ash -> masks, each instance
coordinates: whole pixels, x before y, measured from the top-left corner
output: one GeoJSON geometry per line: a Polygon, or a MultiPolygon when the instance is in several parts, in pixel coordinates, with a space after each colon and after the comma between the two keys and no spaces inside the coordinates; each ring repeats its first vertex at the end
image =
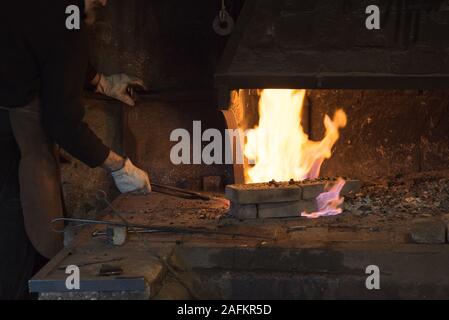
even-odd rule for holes
{"type": "Polygon", "coordinates": [[[393,177],[387,177],[368,182],[364,180],[364,185],[360,192],[354,195],[345,196],[345,211],[356,215],[363,216],[373,214],[384,214],[388,215],[393,214],[408,215],[435,216],[449,212],[449,170],[443,171],[436,171],[404,175],[399,174],[393,177]]]}

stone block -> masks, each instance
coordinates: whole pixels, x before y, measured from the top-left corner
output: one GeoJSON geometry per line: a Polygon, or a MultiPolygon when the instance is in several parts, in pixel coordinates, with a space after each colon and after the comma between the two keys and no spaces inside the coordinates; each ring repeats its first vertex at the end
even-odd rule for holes
{"type": "Polygon", "coordinates": [[[361,181],[357,180],[347,180],[345,185],[342,190],[341,195],[344,196],[345,196],[352,193],[358,193],[360,190],[363,184],[361,181]]]}
{"type": "Polygon", "coordinates": [[[317,183],[307,183],[302,185],[303,192],[302,195],[302,199],[307,200],[316,199],[317,196],[324,192],[324,191],[326,184],[325,182],[319,182],[317,183]]]}
{"type": "Polygon", "coordinates": [[[413,224],[410,235],[412,242],[420,244],[442,244],[446,242],[446,227],[444,223],[440,221],[418,221],[413,224]]]}
{"type": "Polygon", "coordinates": [[[230,214],[235,217],[235,218],[244,220],[255,219],[258,217],[257,207],[255,204],[243,205],[238,204],[234,203],[231,202],[230,214]]]}
{"type": "MultiPolygon", "coordinates": [[[[315,199],[319,195],[324,192],[327,184],[330,183],[334,185],[335,181],[327,181],[322,182],[316,182],[306,183],[302,185],[303,193],[302,198],[306,200],[315,199]]],[[[358,180],[347,180],[341,192],[341,196],[345,196],[351,193],[355,193],[359,192],[362,186],[362,182],[358,180]]]]}
{"type": "MultiPolygon", "coordinates": [[[[277,182],[242,185],[231,185],[226,187],[226,196],[231,202],[231,209],[230,213],[235,217],[243,220],[261,218],[272,218],[295,217],[299,216],[303,212],[311,213],[317,211],[316,203],[315,199],[324,192],[327,184],[332,184],[336,182],[332,180],[324,180],[320,180],[301,182],[277,182]]],[[[341,195],[344,196],[350,193],[357,193],[363,184],[357,180],[348,180],[342,190],[341,195]]]]}
{"type": "Polygon", "coordinates": [[[309,200],[307,201],[296,201],[292,202],[272,203],[260,204],[257,206],[259,218],[274,218],[295,217],[299,217],[302,212],[313,212],[317,210],[315,200],[309,200]]]}
{"type": "Polygon", "coordinates": [[[302,195],[302,190],[301,186],[295,185],[286,185],[278,186],[266,184],[249,184],[247,185],[231,185],[226,187],[226,198],[232,202],[242,205],[247,204],[274,203],[294,201],[300,200],[302,195]]]}

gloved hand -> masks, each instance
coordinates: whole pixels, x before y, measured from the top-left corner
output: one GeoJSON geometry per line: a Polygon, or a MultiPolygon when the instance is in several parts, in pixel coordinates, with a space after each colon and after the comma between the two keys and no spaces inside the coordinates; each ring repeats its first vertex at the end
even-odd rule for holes
{"type": "Polygon", "coordinates": [[[148,175],[147,173],[133,165],[130,159],[126,159],[125,163],[123,168],[117,171],[112,172],[111,174],[117,187],[121,193],[140,192],[145,194],[151,192],[151,187],[148,175]]]}
{"type": "Polygon", "coordinates": [[[100,74],[100,79],[96,88],[96,92],[107,96],[120,101],[130,106],[134,106],[135,102],[132,97],[128,94],[127,90],[129,86],[136,86],[145,89],[145,85],[141,79],[135,77],[131,77],[125,74],[119,74],[107,76],[100,74]]]}

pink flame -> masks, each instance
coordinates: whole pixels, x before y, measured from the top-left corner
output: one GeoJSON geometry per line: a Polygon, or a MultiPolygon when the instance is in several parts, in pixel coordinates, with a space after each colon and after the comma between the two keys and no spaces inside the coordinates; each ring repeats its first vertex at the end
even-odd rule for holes
{"type": "Polygon", "coordinates": [[[332,216],[338,215],[342,213],[343,209],[339,207],[344,203],[344,198],[340,196],[341,191],[346,183],[345,179],[339,178],[334,186],[330,190],[319,195],[316,199],[317,202],[318,212],[310,213],[302,212],[301,215],[303,217],[314,219],[321,217],[332,216]]]}

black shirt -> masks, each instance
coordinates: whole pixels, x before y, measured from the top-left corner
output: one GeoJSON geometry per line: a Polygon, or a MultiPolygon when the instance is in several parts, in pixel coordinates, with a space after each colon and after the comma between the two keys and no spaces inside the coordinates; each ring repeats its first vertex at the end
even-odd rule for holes
{"type": "MultiPolygon", "coordinates": [[[[6,1],[1,5],[0,14],[0,106],[11,108],[24,106],[30,102],[38,95],[41,101],[43,124],[44,128],[49,136],[64,149],[91,167],[96,167],[102,164],[109,154],[109,150],[83,121],[84,115],[84,108],[81,100],[88,62],[87,38],[84,25],[80,30],[67,30],[66,25],[67,16],[66,11],[67,6],[75,4],[83,11],[84,5],[84,0],[23,0],[19,1],[6,1]]],[[[5,112],[1,112],[0,117],[5,117],[5,112]]]]}

